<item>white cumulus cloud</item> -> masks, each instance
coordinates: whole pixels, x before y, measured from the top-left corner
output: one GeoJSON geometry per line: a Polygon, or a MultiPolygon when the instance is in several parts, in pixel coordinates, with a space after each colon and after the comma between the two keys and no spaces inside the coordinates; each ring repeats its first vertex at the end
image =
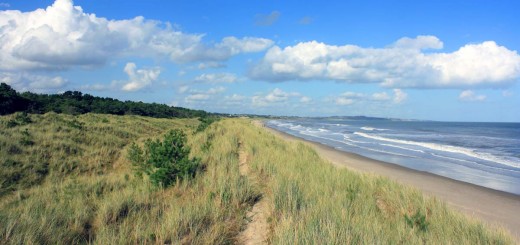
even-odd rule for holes
{"type": "Polygon", "coordinates": [[[400,103],[404,102],[407,98],[408,97],[407,93],[406,93],[400,89],[393,89],[394,96],[393,101],[395,103],[400,103]]]}
{"type": "Polygon", "coordinates": [[[198,69],[201,70],[208,69],[223,68],[227,66],[224,63],[216,61],[209,61],[207,62],[203,62],[198,65],[198,69]]]}
{"type": "Polygon", "coordinates": [[[390,100],[390,96],[385,92],[381,92],[379,93],[375,93],[371,95],[373,96],[371,96],[373,100],[380,101],[385,101],[390,100]]]}
{"type": "Polygon", "coordinates": [[[299,101],[302,103],[308,103],[312,101],[312,100],[311,98],[306,96],[302,96],[299,101]]]}
{"type": "Polygon", "coordinates": [[[204,94],[200,93],[202,94],[192,94],[186,97],[186,101],[198,101],[205,100],[209,99],[210,95],[208,94],[204,94]]]}
{"type": "Polygon", "coordinates": [[[239,106],[236,108],[245,108],[245,101],[247,97],[242,95],[237,94],[233,94],[231,95],[225,96],[222,102],[224,103],[218,103],[221,104],[225,107],[228,106],[239,106]]]}
{"type": "Polygon", "coordinates": [[[419,36],[415,38],[413,38],[405,37],[400,39],[395,42],[392,46],[396,48],[409,49],[414,49],[418,50],[425,49],[442,49],[443,47],[443,42],[440,41],[437,37],[433,36],[419,36]]]}
{"type": "Polygon", "coordinates": [[[357,102],[358,101],[364,100],[366,99],[366,95],[362,93],[351,92],[349,91],[350,92],[345,92],[341,94],[333,100],[336,105],[343,105],[341,106],[347,105],[351,105],[357,102]]]}
{"type": "Polygon", "coordinates": [[[293,98],[299,99],[298,101],[301,103],[306,103],[310,101],[310,98],[307,97],[297,92],[287,92],[282,90],[278,88],[276,88],[271,91],[265,95],[256,95],[251,97],[252,105],[258,107],[263,107],[286,102],[290,101],[293,98]]]}
{"type": "Polygon", "coordinates": [[[124,82],[125,83],[122,87],[122,90],[127,91],[135,91],[140,90],[151,85],[155,81],[157,80],[159,76],[161,71],[158,67],[149,69],[138,69],[135,63],[127,63],[123,71],[128,75],[129,79],[128,81],[124,82]]]}
{"type": "Polygon", "coordinates": [[[178,87],[178,93],[182,94],[188,91],[189,90],[189,86],[185,85],[182,85],[178,87]]]}
{"type": "Polygon", "coordinates": [[[60,76],[51,76],[37,75],[26,73],[0,72],[0,83],[6,83],[14,88],[19,91],[26,91],[46,93],[49,92],[57,92],[65,87],[69,82],[65,79],[60,76]]]}
{"type": "Polygon", "coordinates": [[[209,94],[218,94],[224,92],[226,89],[223,87],[214,87],[216,88],[211,88],[206,92],[209,94]]]}
{"type": "Polygon", "coordinates": [[[103,65],[108,59],[119,56],[162,57],[169,57],[172,61],[181,63],[199,61],[222,61],[241,53],[262,51],[274,43],[269,39],[249,37],[240,38],[232,37],[225,37],[219,42],[212,44],[202,43],[203,34],[194,34],[184,33],[173,28],[171,24],[153,20],[146,19],[140,16],[132,19],[110,20],[87,13],[79,6],[74,6],[72,0],[56,0],[53,4],[45,9],[39,9],[29,12],[23,12],[16,10],[0,11],[0,66],[0,70],[60,69],[66,69],[73,66],[83,66],[87,67],[103,65]]]}
{"type": "Polygon", "coordinates": [[[198,76],[194,79],[195,82],[210,83],[212,84],[217,83],[233,83],[237,81],[238,81],[238,79],[234,74],[230,73],[214,73],[210,74],[202,74],[198,76]]]}
{"type": "Polygon", "coordinates": [[[390,101],[396,104],[402,103],[406,100],[408,96],[405,92],[400,89],[393,89],[393,97],[386,92],[378,92],[370,94],[354,92],[345,92],[337,96],[332,98],[332,101],[337,105],[351,105],[360,102],[366,103],[367,102],[388,102],[390,101]]]}
{"type": "Polygon", "coordinates": [[[226,96],[223,98],[227,101],[230,101],[239,102],[243,101],[246,97],[242,95],[234,94],[230,96],[226,96]]]}
{"type": "Polygon", "coordinates": [[[344,97],[339,97],[335,99],[335,103],[338,105],[350,105],[354,103],[355,101],[352,99],[344,97]]]}
{"type": "Polygon", "coordinates": [[[482,101],[486,100],[487,97],[484,95],[480,95],[471,90],[464,90],[466,91],[462,91],[459,96],[459,100],[463,101],[472,102],[478,101],[482,101]]]}
{"type": "Polygon", "coordinates": [[[384,86],[396,88],[437,88],[498,87],[505,86],[520,79],[520,55],[515,51],[499,45],[492,41],[466,45],[451,53],[444,53],[436,51],[423,52],[428,49],[438,50],[443,47],[443,43],[437,38],[433,36],[419,36],[415,38],[403,38],[384,48],[366,48],[353,45],[335,46],[315,41],[305,42],[283,48],[276,46],[270,48],[261,61],[250,70],[249,74],[251,78],[276,82],[295,80],[303,81],[310,80],[331,80],[350,83],[378,83],[384,86]]]}
{"type": "Polygon", "coordinates": [[[194,89],[189,91],[190,95],[186,96],[185,98],[185,102],[188,103],[192,103],[198,101],[204,101],[209,100],[212,96],[223,93],[226,89],[225,88],[220,86],[220,87],[209,88],[208,90],[204,91],[198,90],[194,90],[194,89]]]}

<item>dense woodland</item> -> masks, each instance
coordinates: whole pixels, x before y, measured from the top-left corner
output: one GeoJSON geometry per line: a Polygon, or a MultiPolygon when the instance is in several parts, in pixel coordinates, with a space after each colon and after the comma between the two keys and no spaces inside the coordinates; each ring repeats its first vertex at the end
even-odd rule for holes
{"type": "Polygon", "coordinates": [[[5,115],[20,111],[23,112],[41,114],[51,112],[70,114],[75,115],[89,113],[109,114],[120,115],[136,115],[153,117],[158,118],[180,118],[203,117],[209,116],[207,112],[199,110],[194,110],[178,107],[169,106],[162,104],[127,101],[121,101],[116,99],[99,97],[77,91],[68,91],[61,94],[38,94],[30,92],[26,92],[20,93],[15,90],[5,83],[0,83],[0,115],[5,115]]]}

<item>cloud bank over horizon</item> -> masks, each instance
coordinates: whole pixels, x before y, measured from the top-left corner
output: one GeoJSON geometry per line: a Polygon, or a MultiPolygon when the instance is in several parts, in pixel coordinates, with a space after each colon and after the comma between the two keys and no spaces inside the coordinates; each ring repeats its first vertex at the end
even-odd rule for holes
{"type": "Polygon", "coordinates": [[[476,44],[468,44],[451,53],[431,52],[443,48],[443,44],[436,36],[419,36],[415,38],[404,37],[385,48],[365,48],[354,45],[335,46],[315,41],[301,42],[293,46],[288,46],[282,49],[278,45],[270,48],[260,62],[249,71],[250,78],[274,82],[321,80],[330,80],[348,83],[377,83],[384,87],[401,88],[456,88],[479,87],[504,87],[520,79],[520,55],[515,51],[499,45],[492,41],[488,41],[476,44]]]}

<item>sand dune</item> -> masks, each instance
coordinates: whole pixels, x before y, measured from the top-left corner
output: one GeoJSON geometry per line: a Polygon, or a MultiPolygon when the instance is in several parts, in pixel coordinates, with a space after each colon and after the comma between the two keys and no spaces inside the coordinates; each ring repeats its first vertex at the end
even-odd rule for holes
{"type": "Polygon", "coordinates": [[[267,127],[265,127],[275,134],[287,140],[299,140],[313,146],[320,155],[334,164],[339,167],[346,167],[351,170],[385,176],[404,184],[410,185],[421,190],[427,195],[434,196],[444,201],[453,207],[469,215],[492,225],[499,225],[504,227],[509,230],[520,244],[520,196],[490,189],[428,173],[405,168],[394,164],[378,161],[355,154],[339,151],[331,147],[317,143],[308,141],[267,127]]]}

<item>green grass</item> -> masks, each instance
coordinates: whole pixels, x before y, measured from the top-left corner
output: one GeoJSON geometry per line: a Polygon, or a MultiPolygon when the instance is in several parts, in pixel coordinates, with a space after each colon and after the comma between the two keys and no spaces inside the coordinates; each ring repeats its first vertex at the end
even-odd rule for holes
{"type": "Polygon", "coordinates": [[[0,244],[60,244],[83,243],[105,244],[160,243],[187,244],[232,243],[242,224],[245,211],[258,196],[258,191],[251,186],[245,177],[239,175],[236,154],[236,143],[233,139],[192,133],[197,126],[198,120],[155,119],[135,116],[116,116],[89,114],[78,116],[51,114],[31,115],[32,123],[23,126],[7,127],[7,122],[16,115],[0,117],[0,130],[2,195],[0,199],[0,244]],[[134,177],[131,165],[125,157],[128,146],[134,141],[142,144],[147,138],[157,138],[171,129],[184,129],[191,135],[192,152],[201,157],[205,169],[193,179],[179,182],[173,187],[164,190],[153,187],[149,181],[134,177]],[[31,146],[19,144],[26,129],[30,133],[31,146]],[[220,146],[217,153],[212,147],[206,147],[204,152],[200,151],[202,143],[220,146]]]}
{"type": "Polygon", "coordinates": [[[420,192],[383,178],[359,174],[343,169],[337,169],[319,157],[314,150],[303,144],[284,141],[243,119],[225,119],[212,124],[202,132],[194,133],[199,123],[196,119],[157,119],[135,116],[117,116],[90,114],[74,116],[50,113],[43,115],[29,115],[31,122],[15,123],[17,115],[0,116],[0,244],[69,244],[73,243],[118,244],[152,243],[157,244],[235,244],[238,233],[244,228],[246,211],[262,196],[269,201],[269,242],[276,244],[418,244],[509,244],[514,242],[503,230],[490,228],[453,211],[437,200],[424,197],[420,192]],[[126,151],[133,142],[142,145],[145,140],[160,138],[171,129],[182,129],[187,133],[192,157],[199,157],[203,166],[193,179],[180,180],[172,187],[164,189],[153,187],[148,180],[135,177],[131,164],[126,158],[126,151]],[[247,153],[252,176],[240,176],[238,164],[239,141],[247,153]]]}
{"type": "Polygon", "coordinates": [[[227,121],[220,123],[221,127],[232,129],[231,135],[239,135],[249,155],[254,172],[263,179],[264,187],[263,191],[270,201],[271,225],[270,242],[274,244],[416,244],[424,243],[433,244],[510,244],[514,241],[504,230],[489,228],[454,211],[438,200],[425,197],[417,190],[404,186],[385,178],[355,173],[346,169],[338,169],[319,157],[312,148],[302,143],[284,141],[245,120],[227,121]]]}

